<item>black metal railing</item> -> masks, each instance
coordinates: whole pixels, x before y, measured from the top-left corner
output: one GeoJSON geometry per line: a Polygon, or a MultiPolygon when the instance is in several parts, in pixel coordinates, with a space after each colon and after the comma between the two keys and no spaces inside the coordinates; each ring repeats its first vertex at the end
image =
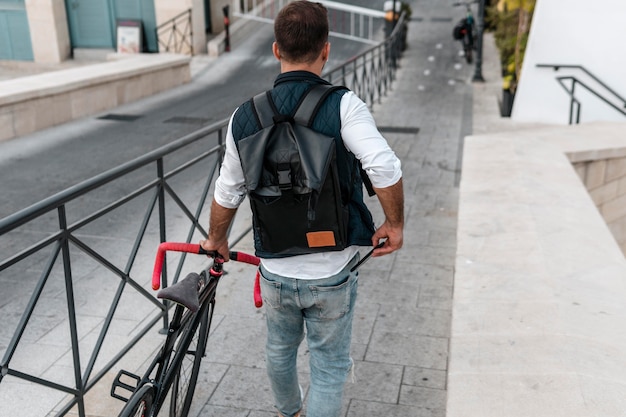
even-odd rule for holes
{"type": "MultiPolygon", "coordinates": [[[[39,263],[38,277],[1,362],[0,382],[8,376],[17,378],[70,395],[72,399],[58,410],[58,415],[64,415],[77,406],[79,416],[85,416],[84,395],[149,331],[161,320],[167,324],[168,306],[158,301],[148,288],[145,265],[138,265],[137,258],[143,249],[149,258],[155,255],[151,250],[168,237],[167,230],[178,229],[176,240],[190,242],[193,237],[206,236],[205,228],[200,223],[200,216],[208,210],[207,198],[223,154],[223,143],[227,119],[192,133],[172,143],[65,190],[23,210],[0,220],[0,234],[3,248],[10,244],[15,252],[0,263],[0,271],[5,275],[3,280],[33,284],[23,277],[33,274],[33,263],[39,263]],[[12,366],[13,359],[46,289],[52,286],[61,289],[66,310],[72,356],[72,383],[60,383],[53,377],[47,377],[12,366]],[[87,263],[87,259],[98,267],[93,268],[101,281],[97,284],[115,289],[97,340],[87,351],[81,346],[77,324],[77,312],[81,304],[75,291],[80,273],[74,265],[87,263]],[[106,359],[101,355],[107,334],[123,299],[134,298],[133,304],[139,304],[138,298],[147,302],[155,312],[116,354],[106,359]],[[124,226],[108,235],[93,239],[93,226],[99,222],[119,223],[117,210],[130,206],[134,215],[143,212],[143,216],[125,216],[124,226]],[[127,250],[126,266],[120,266],[120,254],[103,244],[103,240],[116,242],[115,248],[127,250]],[[84,204],[92,199],[105,204],[94,212],[84,214],[84,204]],[[36,242],[28,243],[23,241],[28,234],[37,234],[36,242]],[[190,181],[194,184],[192,197],[184,196],[190,181]],[[37,223],[43,224],[48,231],[36,233],[37,223]],[[166,216],[166,208],[177,212],[179,216],[166,216]],[[86,367],[80,360],[88,357],[86,367]],[[130,177],[134,183],[127,184],[130,177]],[[131,191],[112,192],[127,189],[131,191]]],[[[171,282],[177,281],[186,258],[181,256],[171,282]]],[[[168,285],[168,272],[164,270],[164,285],[168,285]]],[[[46,310],[57,310],[59,306],[46,305],[46,310]]],[[[243,234],[232,239],[234,244],[243,238],[243,234]]]]}
{"type": "MultiPolygon", "coordinates": [[[[0,385],[10,377],[31,383],[30,392],[35,385],[60,394],[56,416],[72,413],[82,417],[86,415],[86,394],[109,372],[161,321],[167,325],[169,306],[160,302],[150,289],[150,262],[159,243],[168,240],[192,242],[207,236],[200,219],[208,212],[214,177],[222,160],[228,118],[200,129],[171,143],[65,190],[0,220],[0,270],[4,282],[14,282],[23,290],[21,303],[16,298],[13,324],[15,328],[0,363],[0,385]],[[27,369],[29,361],[19,354],[21,343],[32,343],[29,330],[38,319],[50,320],[51,311],[57,320],[54,325],[66,324],[71,373],[63,380],[40,369],[27,369]],[[119,333],[112,348],[108,336],[120,311],[133,305],[132,317],[140,317],[140,321],[118,347],[119,333]],[[86,308],[90,315],[98,308],[104,318],[91,343],[85,346],[79,320],[86,308]],[[108,288],[110,299],[105,301],[88,299],[87,293],[95,293],[95,286],[108,288]]],[[[389,90],[404,46],[405,20],[401,18],[395,31],[384,42],[325,74],[325,78],[350,87],[371,105],[389,90]]],[[[183,254],[169,256],[163,270],[163,284],[177,281],[183,268],[204,262],[197,257],[195,262],[183,254]],[[167,266],[175,267],[175,272],[169,276],[167,266]]],[[[235,237],[228,239],[233,247],[249,233],[251,227],[239,224],[235,237]]],[[[37,325],[48,331],[49,322],[37,325]]]]}
{"type": "Polygon", "coordinates": [[[603,89],[607,94],[602,94],[591,86],[572,75],[561,76],[557,76],[556,80],[566,92],[570,98],[569,117],[569,124],[580,123],[581,111],[582,104],[576,96],[576,86],[579,85],[591,94],[621,114],[626,116],[626,99],[625,99],[597,77],[582,66],[578,65],[544,64],[538,64],[537,67],[542,68],[551,68],[558,72],[561,69],[573,69],[580,70],[603,89]],[[616,100],[618,104],[614,104],[616,100]]]}
{"type": "Polygon", "coordinates": [[[398,62],[405,48],[405,37],[407,24],[404,12],[403,12],[390,35],[380,44],[370,48],[341,65],[322,74],[323,78],[334,84],[344,85],[352,90],[371,107],[376,102],[382,98],[390,88],[398,67],[398,62]]]}
{"type": "Polygon", "coordinates": [[[155,28],[156,35],[159,52],[171,52],[192,55],[194,54],[193,45],[192,10],[188,10],[163,23],[155,28]]]}

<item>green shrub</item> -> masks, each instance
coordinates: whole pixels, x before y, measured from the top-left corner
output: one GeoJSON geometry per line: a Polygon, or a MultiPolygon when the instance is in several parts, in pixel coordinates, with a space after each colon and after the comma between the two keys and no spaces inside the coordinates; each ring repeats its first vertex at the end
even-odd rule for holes
{"type": "Polygon", "coordinates": [[[497,47],[499,51],[503,75],[503,89],[515,93],[520,75],[534,8],[536,0],[501,0],[496,4],[490,5],[486,10],[486,27],[493,31],[497,47]]]}

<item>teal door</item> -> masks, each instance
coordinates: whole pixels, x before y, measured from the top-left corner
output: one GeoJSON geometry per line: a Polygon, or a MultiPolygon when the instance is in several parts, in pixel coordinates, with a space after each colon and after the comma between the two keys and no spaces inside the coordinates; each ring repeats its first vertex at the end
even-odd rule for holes
{"type": "Polygon", "coordinates": [[[155,34],[156,22],[154,7],[154,0],[65,0],[66,4],[72,44],[72,48],[116,48],[116,24],[117,20],[131,19],[138,20],[142,22],[145,47],[147,51],[157,51],[156,38],[155,34]]]}
{"type": "Polygon", "coordinates": [[[28,21],[25,7],[24,0],[0,0],[0,59],[5,60],[19,60],[30,61],[34,60],[28,21]]]}
{"type": "Polygon", "coordinates": [[[70,29],[72,48],[114,48],[114,43],[113,28],[109,3],[107,0],[66,0],[66,7],[70,29]]]}
{"type": "Polygon", "coordinates": [[[155,28],[156,30],[156,20],[154,6],[154,0],[112,0],[114,13],[116,20],[125,20],[123,19],[139,20],[142,22],[143,30],[144,46],[146,52],[158,52],[155,28]]]}

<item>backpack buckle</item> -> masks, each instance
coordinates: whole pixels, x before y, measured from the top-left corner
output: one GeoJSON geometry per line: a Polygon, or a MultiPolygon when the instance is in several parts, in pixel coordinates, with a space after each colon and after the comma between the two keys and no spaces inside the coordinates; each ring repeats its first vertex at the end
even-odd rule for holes
{"type": "Polygon", "coordinates": [[[289,190],[292,188],[291,173],[291,169],[290,164],[286,163],[282,163],[277,165],[277,176],[279,188],[281,190],[289,190]]]}

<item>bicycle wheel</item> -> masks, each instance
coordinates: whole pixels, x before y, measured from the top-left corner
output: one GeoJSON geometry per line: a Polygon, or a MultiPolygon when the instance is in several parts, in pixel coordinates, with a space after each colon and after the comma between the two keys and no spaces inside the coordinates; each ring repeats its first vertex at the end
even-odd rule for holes
{"type": "Polygon", "coordinates": [[[120,413],[118,417],[150,417],[155,396],[155,387],[151,384],[146,384],[142,386],[133,394],[120,413]]]}
{"type": "Polygon", "coordinates": [[[464,53],[465,55],[466,62],[469,64],[472,64],[473,58],[472,54],[472,50],[471,48],[467,48],[464,53]]]}
{"type": "Polygon", "coordinates": [[[209,325],[209,313],[212,314],[212,304],[205,308],[201,308],[199,312],[200,320],[191,320],[187,326],[181,333],[175,349],[176,353],[184,352],[184,356],[174,378],[171,391],[169,417],[186,417],[189,411],[193,397],[198,376],[201,359],[204,355],[209,325]]]}

